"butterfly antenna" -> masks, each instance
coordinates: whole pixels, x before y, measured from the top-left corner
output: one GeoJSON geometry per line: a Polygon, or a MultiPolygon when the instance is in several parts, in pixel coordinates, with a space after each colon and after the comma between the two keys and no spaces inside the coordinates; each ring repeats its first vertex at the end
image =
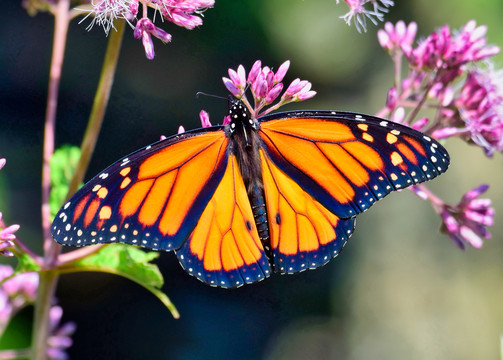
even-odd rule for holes
{"type": "Polygon", "coordinates": [[[221,99],[228,100],[228,98],[212,94],[210,94],[203,92],[197,92],[195,96],[197,99],[201,95],[205,96],[210,97],[221,99]]]}
{"type": "Polygon", "coordinates": [[[251,82],[247,82],[247,83],[242,95],[241,95],[240,99],[244,96],[245,96],[246,93],[251,86],[251,82]]]}

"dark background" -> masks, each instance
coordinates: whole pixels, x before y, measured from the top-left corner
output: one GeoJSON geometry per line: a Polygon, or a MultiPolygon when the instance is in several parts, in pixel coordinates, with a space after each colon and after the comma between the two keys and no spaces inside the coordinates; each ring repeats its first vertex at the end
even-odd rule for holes
{"type": "MultiPolygon", "coordinates": [[[[503,330],[502,229],[497,215],[492,238],[481,250],[460,251],[436,230],[440,222],[427,203],[406,191],[394,194],[358,219],[357,230],[341,256],[322,268],[291,276],[277,275],[261,283],[234,290],[211,289],[185,273],[172,253],[163,253],[157,262],[166,279],[164,289],[182,316],[176,321],[157,299],[136,284],[115,276],[93,273],[62,276],[56,296],[64,311],[64,320],[78,323],[70,359],[453,359],[496,358],[499,353],[499,336],[503,330]]],[[[114,86],[100,137],[86,179],[127,153],[175,132],[180,124],[187,129],[199,127],[198,113],[203,108],[209,111],[213,122],[220,122],[226,111],[225,104],[210,98],[194,99],[197,91],[227,96],[220,78],[242,63],[248,71],[256,58],[275,69],[286,59],[292,60],[286,83],[297,77],[311,81],[318,95],[312,100],[282,109],[335,109],[374,113],[382,107],[392,80],[392,63],[376,41],[377,28],[369,23],[369,32],[360,35],[339,18],[348,8],[331,0],[217,0],[214,8],[204,12],[204,25],[190,32],[166,22],[160,26],[173,35],[172,43],[165,45],[154,39],[156,58],[152,61],[146,60],[141,42],[134,39],[132,29],[126,30],[114,86]]],[[[3,3],[0,44],[0,155],[9,161],[0,174],[0,208],[7,223],[21,223],[18,235],[40,253],[40,185],[42,136],[54,19],[45,13],[30,18],[17,0],[3,3]]],[[[71,22],[60,90],[57,123],[57,145],[80,143],[92,103],[107,40],[101,28],[85,31],[88,21],[71,22]]],[[[498,0],[473,1],[419,0],[398,3],[385,19],[419,22],[419,39],[445,23],[457,29],[473,18],[480,24],[489,24],[489,42],[503,46],[502,3],[498,0]]],[[[485,159],[481,150],[452,139],[446,145],[453,159],[450,171],[431,184],[431,189],[455,204],[465,191],[482,183],[489,183],[496,210],[502,210],[502,165],[499,153],[493,160],[485,159]]],[[[27,309],[16,318],[2,347],[25,346],[29,342],[31,310],[27,309]]]]}

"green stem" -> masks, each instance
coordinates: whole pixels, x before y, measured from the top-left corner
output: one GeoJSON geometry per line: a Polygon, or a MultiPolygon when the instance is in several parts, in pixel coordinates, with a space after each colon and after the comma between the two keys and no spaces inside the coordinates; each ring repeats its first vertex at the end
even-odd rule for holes
{"type": "Polygon", "coordinates": [[[32,352],[32,360],[45,360],[47,352],[47,340],[49,336],[49,314],[58,278],[58,274],[53,271],[44,271],[39,273],[39,285],[36,303],[35,306],[33,333],[32,352]]]}
{"type": "Polygon", "coordinates": [[[58,267],[72,262],[77,261],[93,254],[99,251],[103,247],[107,245],[102,244],[100,245],[96,245],[83,247],[60,255],[58,258],[58,267]]]}
{"type": "MultiPolygon", "coordinates": [[[[61,76],[69,22],[68,13],[70,6],[70,0],[60,0],[54,8],[55,25],[49,77],[48,94],[44,130],[42,176],[42,205],[41,210],[44,247],[44,267],[50,267],[55,261],[57,255],[51,256],[51,252],[56,254],[60,251],[55,252],[50,250],[55,247],[50,231],[50,210],[49,206],[50,184],[50,159],[54,151],[54,138],[59,87],[61,76]]],[[[35,360],[46,360],[47,348],[47,341],[49,334],[49,312],[56,285],[57,273],[40,273],[38,294],[35,306],[31,356],[35,360]]]]}
{"type": "Polygon", "coordinates": [[[81,146],[81,156],[74,175],[70,184],[67,199],[78,189],[79,184],[83,179],[95,147],[100,130],[113,83],[125,26],[125,20],[118,20],[114,23],[116,31],[111,31],[100,78],[89,120],[81,146]]]}
{"type": "MultiPolygon", "coordinates": [[[[54,150],[54,138],[59,87],[61,76],[69,22],[68,15],[70,4],[70,0],[60,0],[54,8],[55,24],[49,79],[47,105],[46,112],[44,130],[42,176],[42,207],[41,211],[42,217],[42,224],[44,244],[44,253],[47,254],[53,242],[50,230],[50,212],[49,201],[51,181],[50,168],[50,160],[54,150]]],[[[46,257],[46,261],[51,260],[46,257]]]]}
{"type": "Polygon", "coordinates": [[[400,94],[402,89],[401,88],[401,83],[402,55],[402,51],[400,50],[396,50],[398,51],[395,51],[392,57],[394,65],[394,87],[396,88],[397,94],[400,94]]]}

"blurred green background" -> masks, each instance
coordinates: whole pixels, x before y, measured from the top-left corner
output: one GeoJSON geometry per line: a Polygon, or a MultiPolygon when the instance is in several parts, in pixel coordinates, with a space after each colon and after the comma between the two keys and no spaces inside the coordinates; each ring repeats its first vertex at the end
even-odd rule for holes
{"type": "MultiPolygon", "coordinates": [[[[174,320],[156,298],[129,281],[102,274],[76,274],[62,277],[57,291],[58,303],[64,307],[64,321],[77,321],[78,327],[70,353],[70,359],[468,359],[498,359],[500,351],[500,335],[503,331],[503,232],[499,215],[503,209],[503,165],[499,154],[488,160],[479,149],[452,139],[445,144],[452,157],[451,170],[431,183],[431,188],[448,201],[456,204],[464,192],[484,182],[492,185],[487,195],[493,199],[497,214],[492,238],[479,250],[459,251],[448,238],[438,233],[439,220],[428,204],[407,191],[392,195],[358,218],[357,229],[341,256],[320,269],[291,276],[274,276],[265,282],[235,290],[211,289],[183,272],[173,254],[163,253],[158,263],[166,279],[164,289],[181,312],[180,320],[174,320]]],[[[166,23],[162,27],[173,35],[172,43],[164,45],[155,40],[155,61],[146,60],[140,40],[134,40],[131,28],[126,31],[116,78],[99,141],[86,179],[129,152],[157,140],[161,134],[172,135],[181,124],[187,129],[199,127],[198,112],[204,107],[216,123],[227,111],[220,101],[194,98],[197,91],[226,95],[221,80],[228,68],[243,64],[248,70],[256,59],[276,69],[286,59],[293,61],[286,81],[299,77],[310,80],[318,94],[313,100],[283,109],[335,109],[374,113],[382,107],[392,80],[392,63],[376,41],[377,26],[370,25],[366,34],[361,34],[338,18],[347,12],[346,4],[328,0],[216,0],[216,6],[204,13],[204,26],[189,32],[166,23]]],[[[41,143],[54,19],[44,13],[30,19],[18,1],[3,2],[0,44],[0,155],[9,161],[0,174],[0,208],[7,222],[22,224],[18,235],[40,252],[40,204],[41,143]]],[[[60,92],[56,144],[80,144],[94,94],[107,39],[99,27],[86,31],[89,20],[78,26],[78,20],[71,23],[60,92]]],[[[502,0],[410,0],[396,3],[385,20],[417,21],[420,39],[445,23],[457,29],[471,19],[488,26],[489,42],[503,47],[502,0]]],[[[29,342],[31,310],[22,311],[1,346],[22,346],[29,342]]],[[[500,67],[503,57],[498,55],[495,62],[500,67]]]]}

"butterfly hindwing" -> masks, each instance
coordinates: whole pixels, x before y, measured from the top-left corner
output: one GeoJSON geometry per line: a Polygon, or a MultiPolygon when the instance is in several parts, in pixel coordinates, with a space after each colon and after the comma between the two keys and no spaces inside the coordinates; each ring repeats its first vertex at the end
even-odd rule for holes
{"type": "Polygon", "coordinates": [[[189,238],[176,253],[183,268],[188,272],[204,282],[214,286],[227,287],[235,287],[245,284],[259,281],[270,275],[270,267],[257,231],[250,202],[234,155],[230,155],[226,170],[219,185],[206,206],[197,224],[189,238]]]}
{"type": "Polygon", "coordinates": [[[56,216],[52,226],[53,237],[61,244],[79,246],[101,243],[123,242],[155,249],[170,250],[178,248],[191,232],[220,181],[227,165],[227,149],[228,139],[222,130],[213,128],[176,135],[140,150],[120,160],[107,168],[82,187],[61,209],[56,216]]]}
{"type": "Polygon", "coordinates": [[[447,169],[450,159],[444,148],[433,139],[417,131],[402,125],[370,116],[343,112],[321,111],[310,112],[292,112],[276,114],[262,118],[259,134],[262,139],[267,153],[275,164],[279,168],[325,207],[339,217],[344,218],[352,217],[368,209],[371,205],[391,192],[432,179],[447,169]]]}
{"type": "Polygon", "coordinates": [[[354,218],[344,220],[339,218],[324,207],[280,169],[276,166],[262,149],[260,152],[264,190],[266,202],[268,218],[271,251],[273,255],[274,271],[282,273],[293,273],[309,269],[313,269],[325,264],[332,258],[337,256],[354,230],[355,222],[354,218]]]}

